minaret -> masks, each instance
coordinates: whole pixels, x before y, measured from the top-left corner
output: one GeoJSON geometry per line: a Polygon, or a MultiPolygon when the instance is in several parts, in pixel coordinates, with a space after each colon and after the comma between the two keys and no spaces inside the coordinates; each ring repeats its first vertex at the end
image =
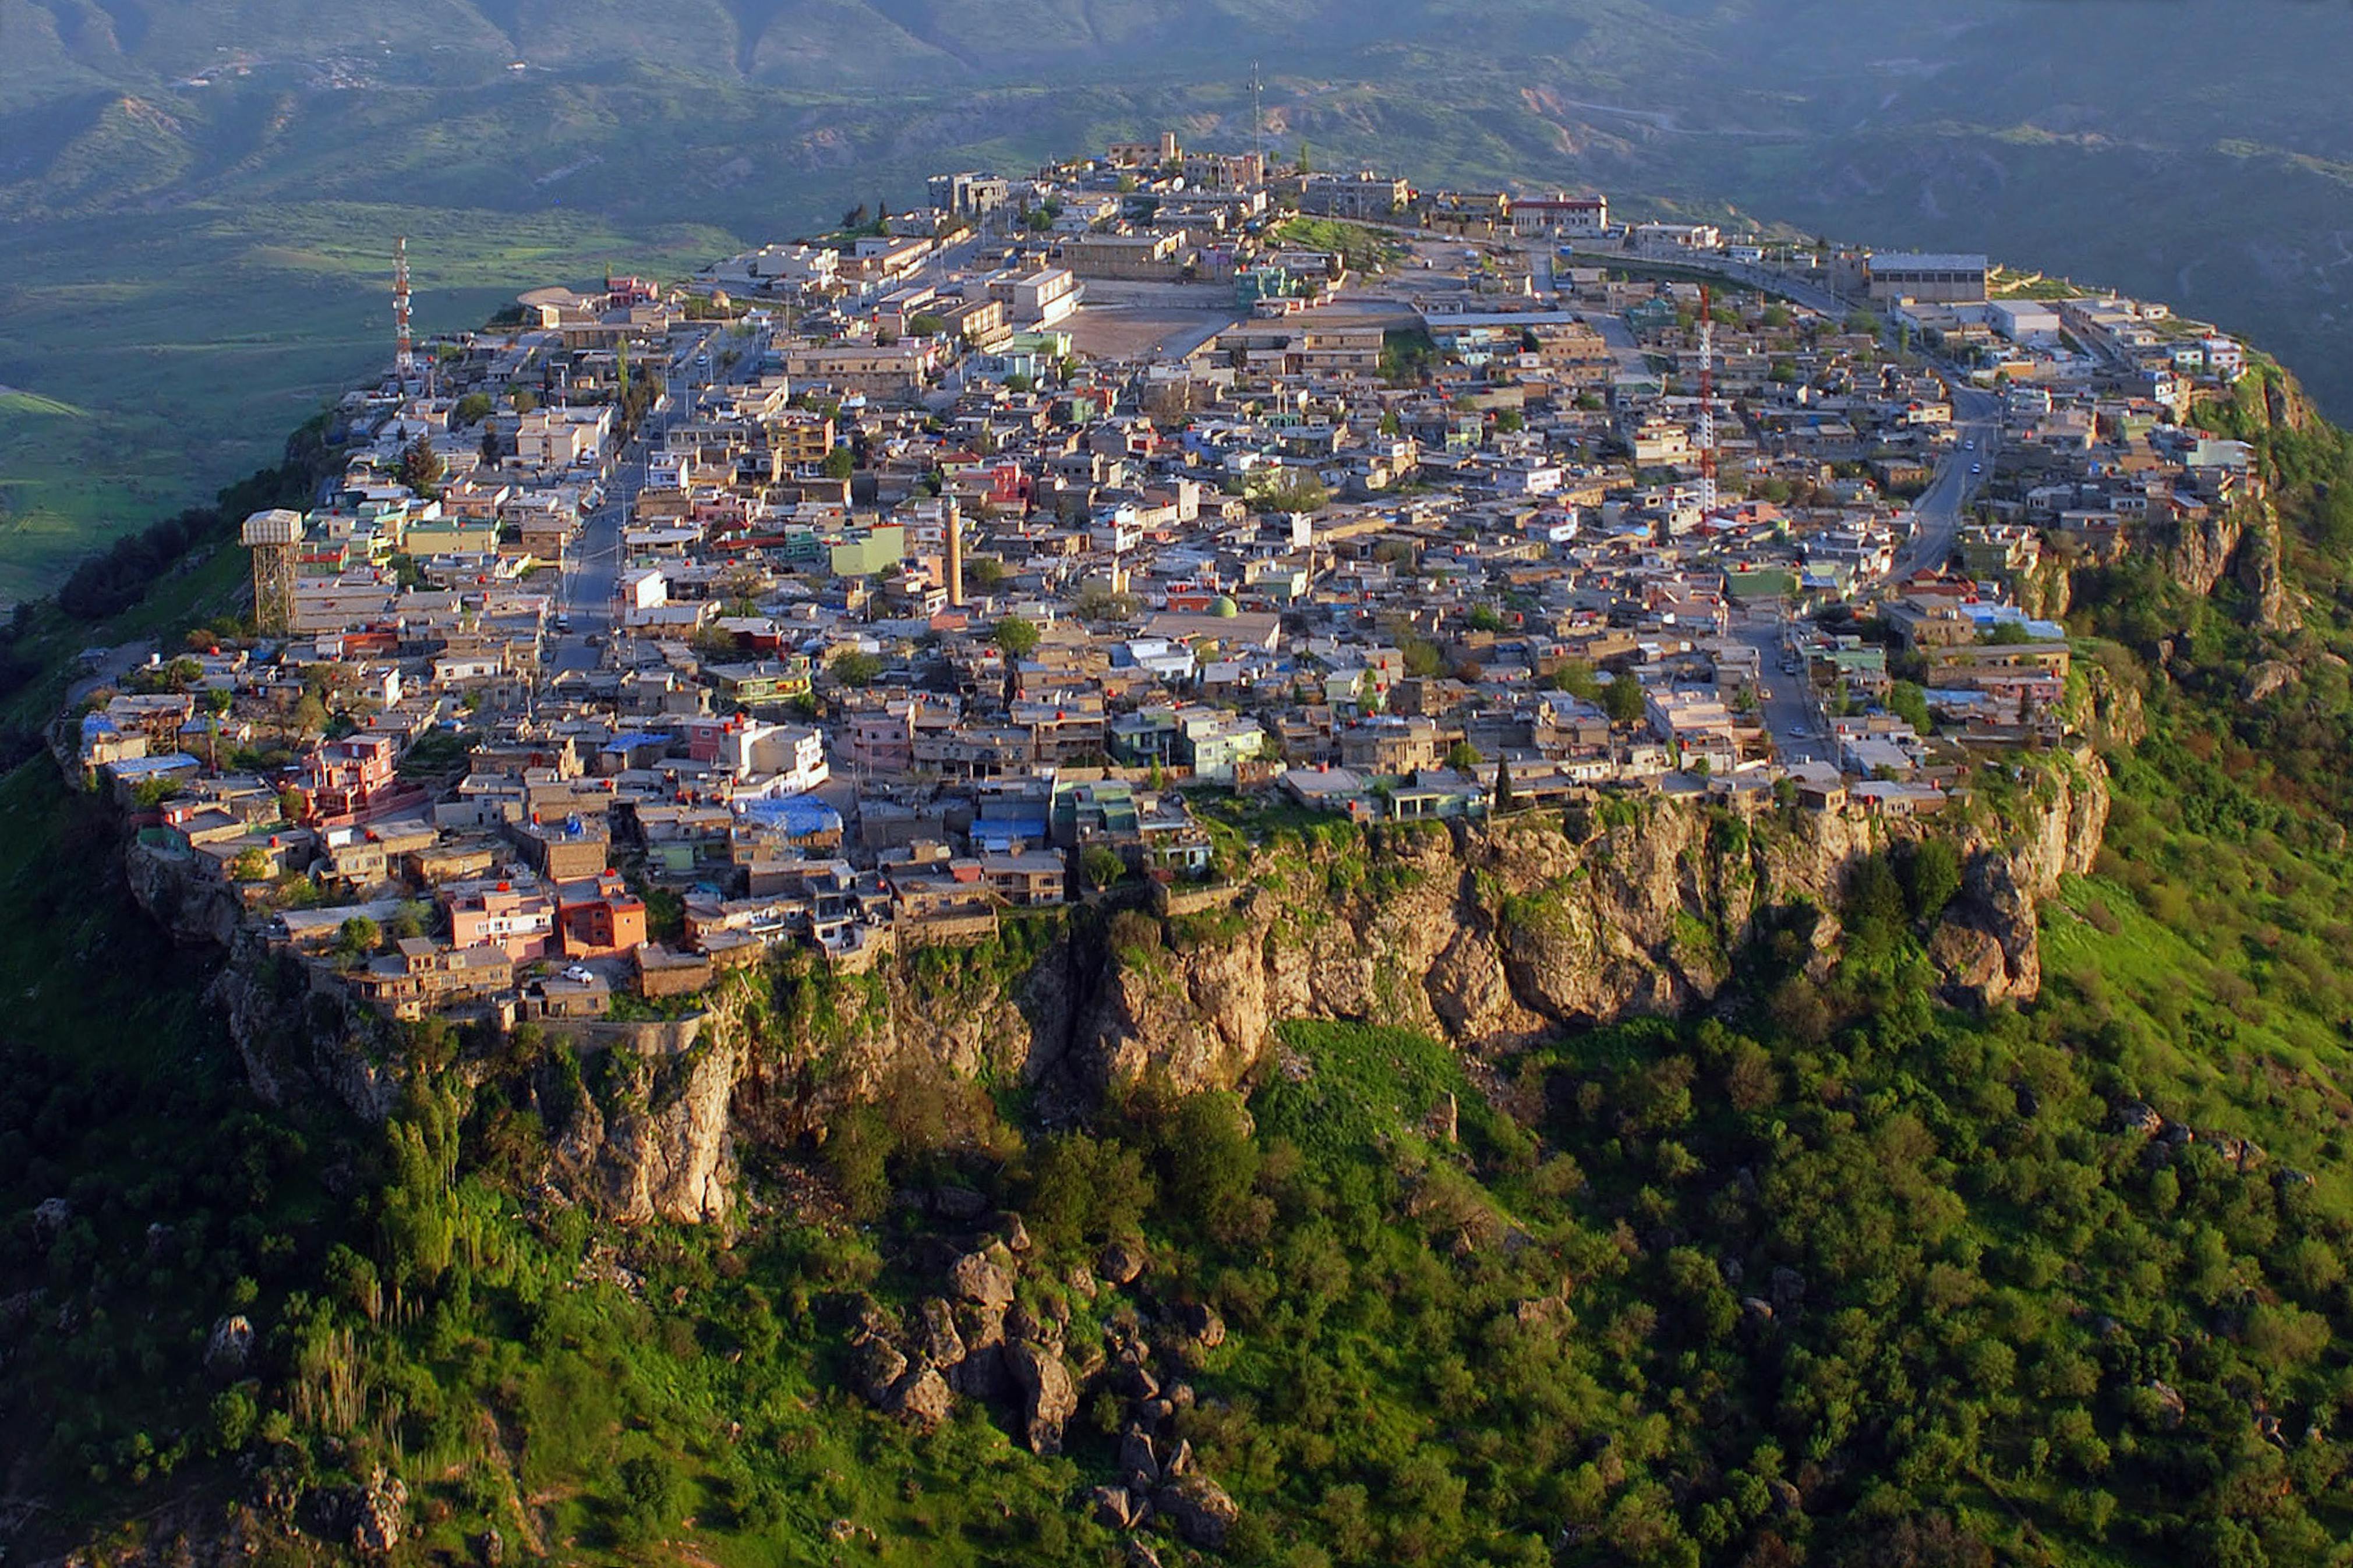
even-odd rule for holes
{"type": "Polygon", "coordinates": [[[947,544],[947,564],[946,568],[948,602],[951,608],[961,608],[965,605],[963,580],[963,531],[960,509],[954,500],[949,500],[946,524],[947,544]]]}

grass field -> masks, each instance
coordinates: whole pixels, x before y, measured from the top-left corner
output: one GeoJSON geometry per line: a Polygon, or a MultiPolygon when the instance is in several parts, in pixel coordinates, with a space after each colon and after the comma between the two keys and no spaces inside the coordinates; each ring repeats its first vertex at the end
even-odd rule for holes
{"type": "Polygon", "coordinates": [[[725,234],[689,226],[633,238],[585,213],[535,216],[326,203],[237,210],[195,206],[166,214],[64,222],[0,237],[0,600],[51,589],[79,557],[274,459],[287,431],[390,359],[390,256],[395,238],[408,235],[419,329],[427,332],[475,326],[527,286],[593,279],[609,267],[675,277],[727,246],[725,234]]]}

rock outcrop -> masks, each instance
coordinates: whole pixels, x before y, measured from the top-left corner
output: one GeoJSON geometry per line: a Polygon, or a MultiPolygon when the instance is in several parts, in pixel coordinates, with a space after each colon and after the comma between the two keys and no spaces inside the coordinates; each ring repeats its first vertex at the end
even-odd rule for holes
{"type": "MultiPolygon", "coordinates": [[[[1327,825],[1269,834],[1228,890],[1188,896],[1170,913],[1133,908],[1020,925],[972,947],[889,955],[865,973],[839,973],[806,952],[722,981],[702,1017],[676,1024],[551,1024],[533,1081],[554,1180],[570,1196],[617,1220],[710,1222],[729,1216],[735,1144],[821,1142],[844,1109],[858,1102],[935,1103],[951,1122],[978,1080],[1034,1085],[1045,1105],[1076,1106],[1150,1076],[1182,1092],[1238,1085],[1274,1057],[1276,1025],[1293,1017],[1361,1020],[1412,1028],[1478,1053],[1505,1053],[1567,1027],[1707,1005],[1733,980],[1735,958],[1778,910],[1809,906],[1819,968],[1837,949],[1836,909],[1859,865],[1915,837],[1949,837],[1962,854],[1963,888],[1929,942],[1952,995],[1984,1005],[2031,998],[2040,987],[2036,904],[2095,856],[2107,806],[2105,769],[2091,752],[2044,755],[1992,811],[1984,800],[1926,823],[1774,805],[1769,798],[1622,797],[1521,814],[1496,825],[1327,825]]],[[[400,1102],[406,1060],[397,1027],[356,1006],[323,963],[272,951],[245,927],[214,989],[258,1091],[272,1099],[308,1079],[374,1121],[400,1102]]],[[[956,1330],[969,1351],[983,1350],[1008,1300],[999,1289],[972,1293],[959,1280],[956,1330]]],[[[157,860],[143,895],[167,912],[208,907],[182,894],[157,860]]],[[[970,1367],[938,1362],[953,1385],[1012,1372],[983,1355],[970,1367]]],[[[924,1200],[941,1212],[971,1210],[979,1194],[943,1188],[924,1200]]]]}

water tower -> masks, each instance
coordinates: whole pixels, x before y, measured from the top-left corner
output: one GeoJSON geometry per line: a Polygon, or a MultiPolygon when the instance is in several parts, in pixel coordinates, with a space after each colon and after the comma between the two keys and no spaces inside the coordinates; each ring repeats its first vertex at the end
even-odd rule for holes
{"type": "Polygon", "coordinates": [[[297,552],[304,533],[302,516],[290,510],[273,509],[252,513],[242,524],[240,541],[252,555],[253,597],[257,626],[261,632],[282,634],[291,629],[297,552]]]}

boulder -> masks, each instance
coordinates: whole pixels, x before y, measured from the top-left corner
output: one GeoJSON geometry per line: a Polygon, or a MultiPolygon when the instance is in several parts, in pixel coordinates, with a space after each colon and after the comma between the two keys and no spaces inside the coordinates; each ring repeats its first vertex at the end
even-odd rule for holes
{"type": "Polygon", "coordinates": [[[1161,1479],[1161,1468],[1151,1438],[1138,1426],[1131,1425],[1122,1436],[1118,1452],[1117,1469],[1124,1481],[1133,1489],[1146,1492],[1161,1479]]]}
{"type": "Polygon", "coordinates": [[[955,1394],[985,1402],[996,1402],[1008,1397],[1014,1384],[1001,1340],[970,1348],[965,1357],[950,1369],[948,1375],[951,1387],[955,1394]]]}
{"type": "Polygon", "coordinates": [[[1214,1348],[1222,1344],[1226,1336],[1226,1326],[1219,1314],[1204,1303],[1187,1303],[1178,1307],[1176,1315],[1177,1324],[1186,1336],[1204,1348],[1214,1348]]]}
{"type": "Polygon", "coordinates": [[[950,1269],[949,1281],[957,1298],[985,1307],[1002,1308],[1012,1301],[1014,1293],[1011,1280],[1005,1270],[983,1253],[974,1252],[960,1257],[950,1269]]]}
{"type": "Polygon", "coordinates": [[[1004,1352],[1020,1397],[1026,1440],[1033,1452],[1042,1457],[1060,1454],[1064,1426],[1078,1408],[1077,1390],[1060,1357],[1035,1343],[1015,1340],[1008,1344],[1004,1352]]]}
{"type": "Polygon", "coordinates": [[[248,1319],[240,1313],[219,1318],[211,1331],[204,1354],[204,1363],[207,1371],[221,1375],[232,1375],[242,1371],[249,1359],[255,1338],[255,1331],[248,1319]]]}
{"type": "Polygon", "coordinates": [[[942,1298],[933,1298],[923,1301],[918,1310],[919,1328],[914,1336],[916,1348],[932,1365],[942,1368],[953,1367],[965,1359],[966,1347],[957,1329],[953,1307],[942,1298]]]}
{"type": "Polygon", "coordinates": [[[896,1384],[908,1371],[907,1356],[887,1340],[873,1337],[859,1346],[852,1361],[853,1384],[859,1393],[871,1404],[886,1405],[896,1384]]]}
{"type": "Polygon", "coordinates": [[[1158,1489],[1153,1499],[1155,1508],[1169,1516],[1180,1537],[1191,1545],[1213,1550],[1221,1546],[1240,1510],[1227,1493],[1206,1477],[1196,1473],[1158,1489]]]}
{"type": "Polygon", "coordinates": [[[2165,1119],[2144,1102],[2131,1101],[2118,1108],[2116,1115],[2119,1131],[2152,1137],[2166,1130],[2165,1119]]]}
{"type": "Polygon", "coordinates": [[[1802,1274],[1788,1267],[1777,1267],[1770,1277],[1770,1298],[1777,1313],[1786,1314],[1804,1302],[1807,1292],[1807,1281],[1802,1274]]]}
{"type": "Polygon", "coordinates": [[[2146,1386],[2156,1397],[2158,1423],[2167,1430],[2179,1429],[2187,1416],[2186,1402],[2179,1391],[2161,1380],[2153,1380],[2146,1386]]]}
{"type": "Polygon", "coordinates": [[[1138,1500],[1125,1487],[1100,1486],[1093,1489],[1090,1498],[1095,1521],[1107,1529],[1124,1531],[1138,1522],[1135,1510],[1138,1500]]]}
{"type": "Polygon", "coordinates": [[[354,1549],[362,1554],[375,1556],[388,1554],[402,1542],[407,1490],[403,1481],[379,1467],[373,1470],[367,1482],[354,1489],[351,1503],[353,1521],[352,1537],[354,1549]]]}
{"type": "Polygon", "coordinates": [[[1114,1286],[1126,1286],[1138,1278],[1146,1267],[1146,1258],[1141,1245],[1124,1241],[1113,1241],[1103,1247],[1098,1258],[1096,1271],[1102,1279],[1114,1286]]]}
{"type": "Polygon", "coordinates": [[[955,1325],[968,1353],[1001,1343],[1006,1337],[1006,1310],[1002,1305],[982,1306],[966,1303],[957,1306],[955,1311],[955,1325]]]}
{"type": "Polygon", "coordinates": [[[933,1189],[930,1194],[930,1206],[932,1211],[948,1219],[964,1222],[975,1220],[987,1211],[989,1205],[984,1194],[965,1186],[943,1185],[933,1189]]]}
{"type": "Polygon", "coordinates": [[[925,1432],[935,1429],[947,1420],[952,1411],[954,1397],[948,1384],[937,1369],[919,1361],[892,1387],[882,1405],[886,1412],[925,1432]]]}
{"type": "Polygon", "coordinates": [[[1183,1477],[1191,1471],[1194,1466],[1194,1457],[1189,1439],[1179,1438],[1176,1446],[1170,1452],[1162,1467],[1163,1474],[1172,1481],[1183,1477]]]}

